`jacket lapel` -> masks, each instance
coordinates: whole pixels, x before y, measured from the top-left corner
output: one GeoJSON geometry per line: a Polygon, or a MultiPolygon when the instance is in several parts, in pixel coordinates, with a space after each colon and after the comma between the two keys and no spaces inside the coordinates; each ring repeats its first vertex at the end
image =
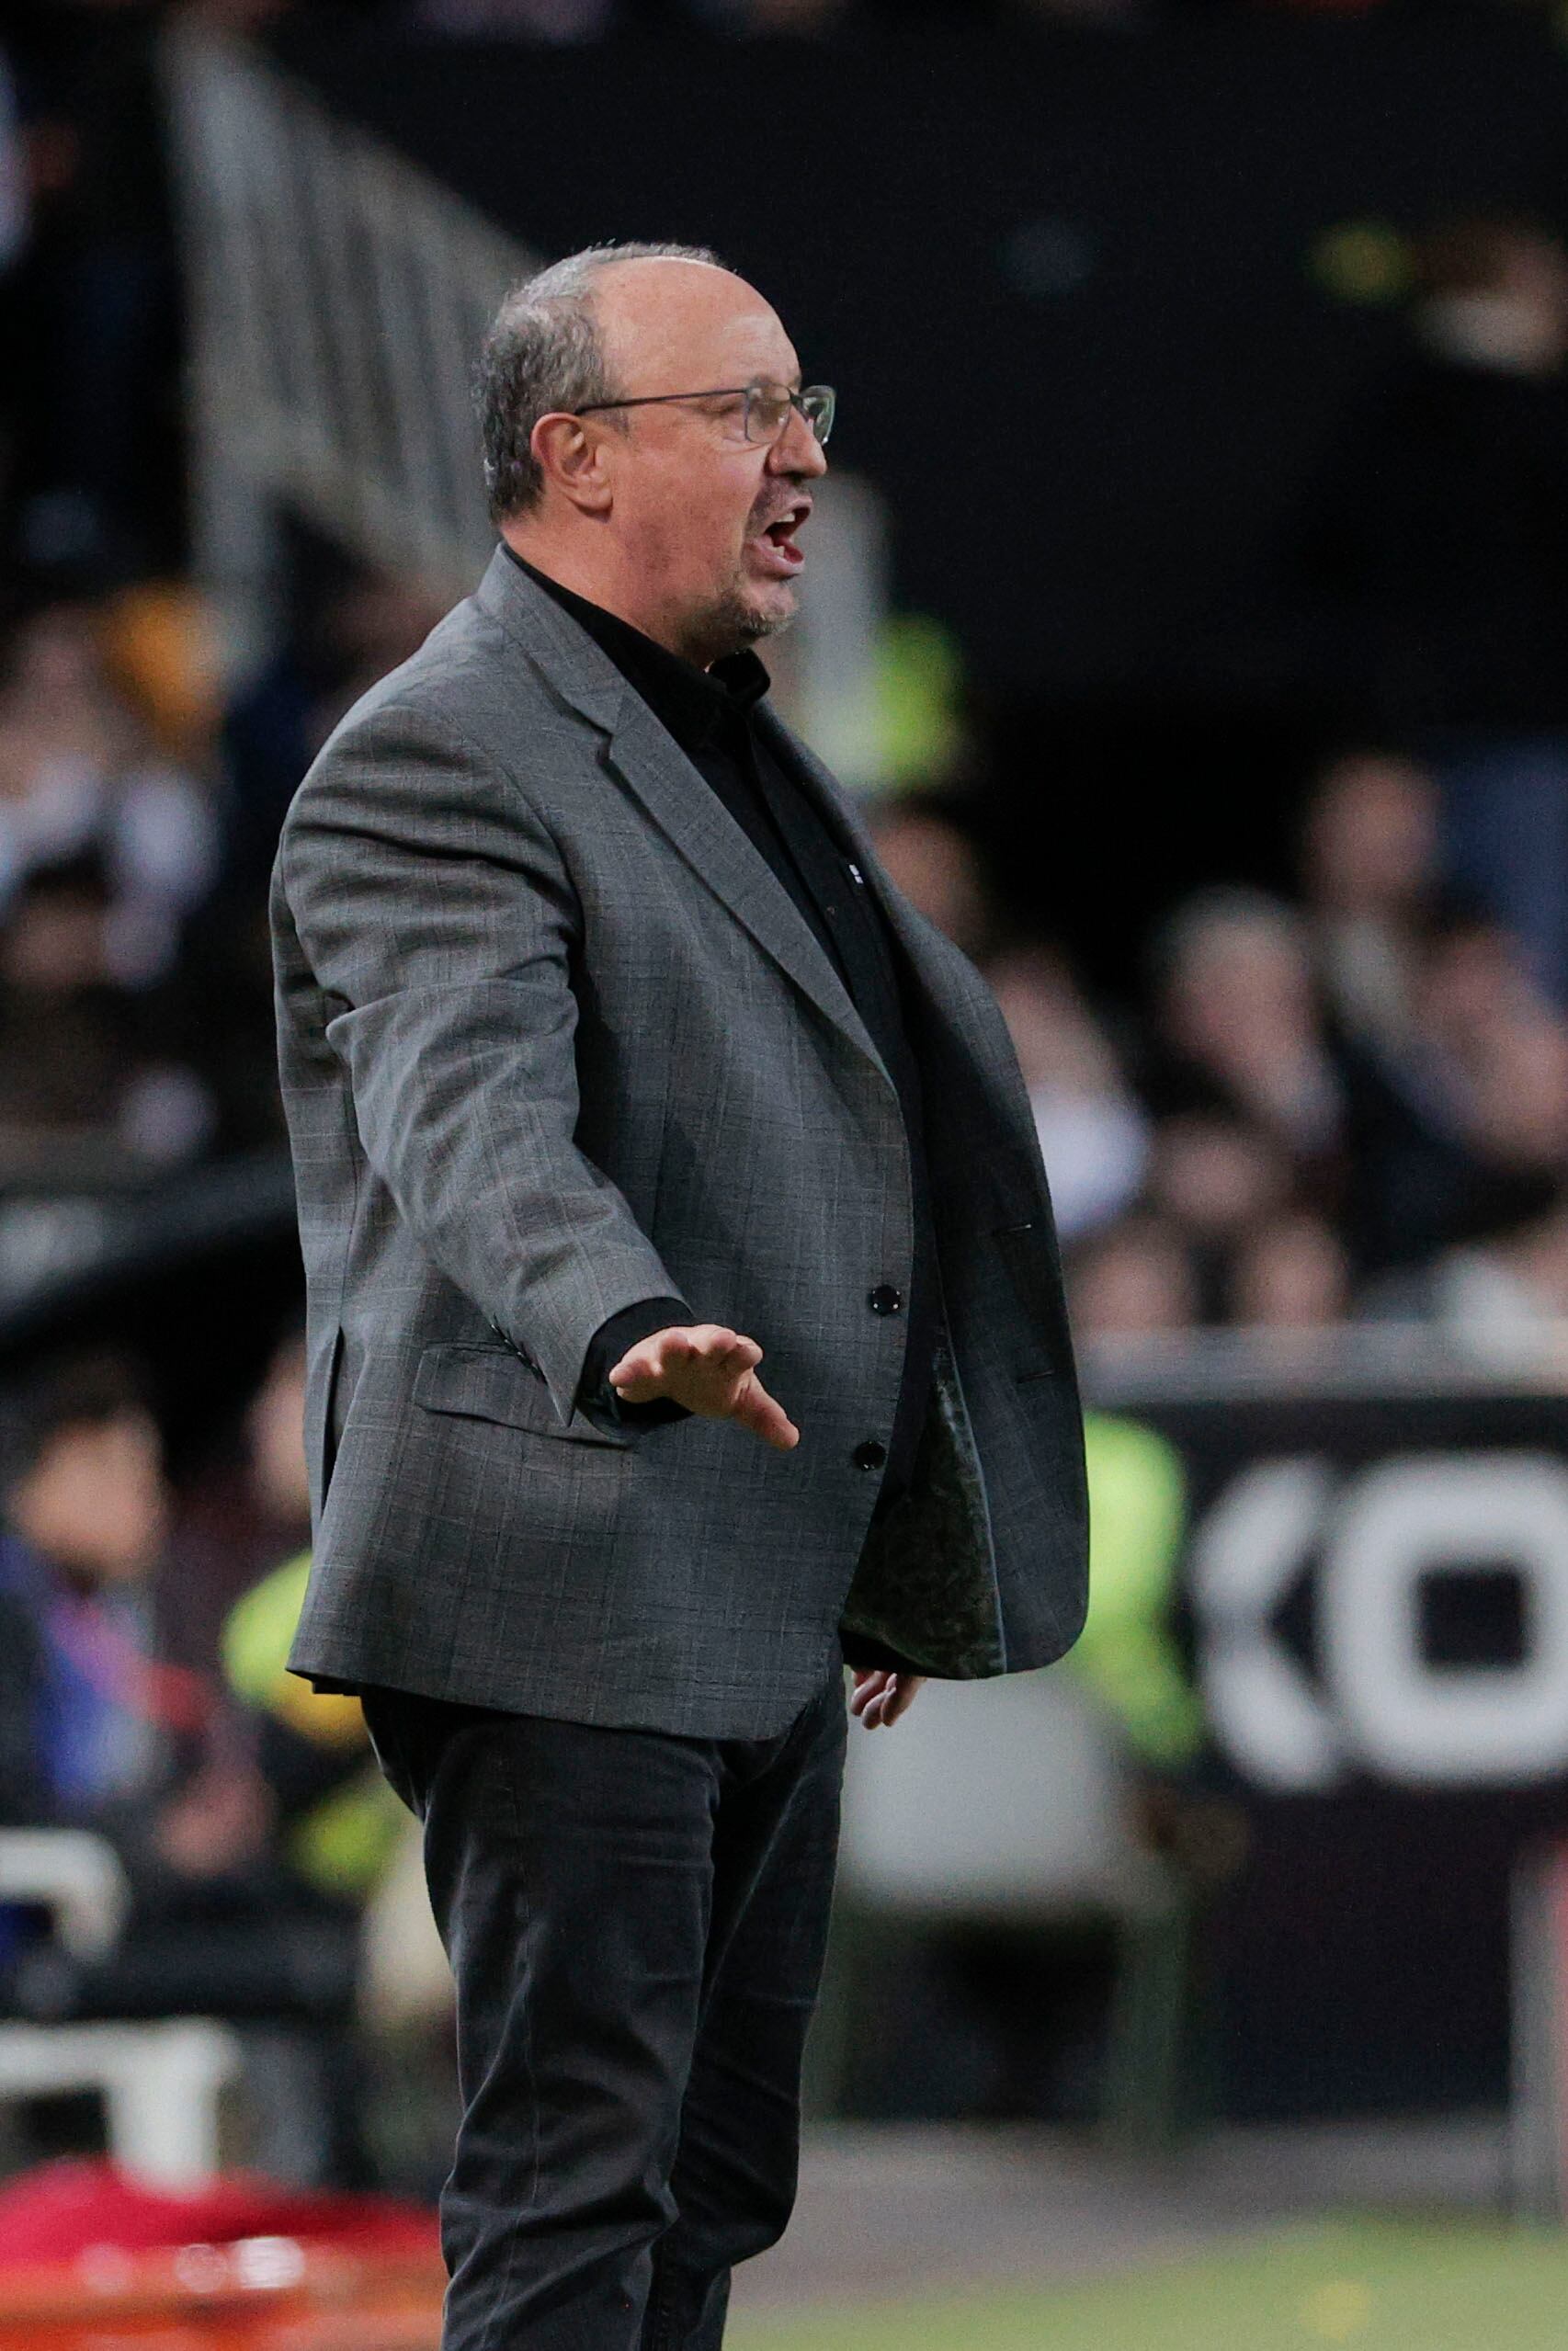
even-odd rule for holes
{"type": "Polygon", "coordinates": [[[855,864],[923,985],[932,994],[942,997],[950,984],[950,975],[935,961],[929,941],[907,903],[888,884],[869,830],[850,795],[809,747],[769,710],[760,709],[756,717],[781,754],[802,776],[813,802],[845,853],[855,864]]]}
{"type": "Polygon", "coordinates": [[[526,650],[562,696],[608,739],[606,755],[615,772],[695,872],[801,992],[877,1068],[892,1089],[892,1082],[835,968],[768,864],[671,737],[597,644],[500,550],[479,590],[479,600],[526,650]]]}

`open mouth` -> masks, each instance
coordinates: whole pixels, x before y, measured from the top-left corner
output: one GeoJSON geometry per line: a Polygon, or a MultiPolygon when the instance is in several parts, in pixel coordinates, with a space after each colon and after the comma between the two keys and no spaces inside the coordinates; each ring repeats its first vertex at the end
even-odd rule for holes
{"type": "Polygon", "coordinates": [[[795,537],[812,512],[810,502],[801,501],[791,506],[767,525],[760,536],[759,544],[773,555],[775,562],[769,567],[783,573],[791,573],[800,569],[803,563],[804,558],[795,537]]]}

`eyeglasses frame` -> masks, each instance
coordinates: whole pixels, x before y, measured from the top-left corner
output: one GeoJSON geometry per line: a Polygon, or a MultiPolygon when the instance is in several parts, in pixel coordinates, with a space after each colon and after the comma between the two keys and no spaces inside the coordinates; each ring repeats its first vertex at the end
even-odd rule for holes
{"type": "MultiPolygon", "coordinates": [[[[745,416],[749,423],[752,396],[766,388],[760,382],[744,385],[623,399],[587,403],[571,414],[580,416],[594,413],[658,404],[671,404],[689,400],[744,397],[747,403],[745,416]]],[[[791,408],[801,415],[819,446],[825,446],[835,418],[836,395],[832,386],[812,384],[797,391],[784,385],[777,388],[786,392],[791,408]],[[804,402],[813,393],[826,393],[830,402],[827,433],[819,434],[806,411],[804,402]]],[[[755,439],[748,431],[744,437],[755,446],[774,446],[787,427],[782,424],[771,441],[755,439]]]]}

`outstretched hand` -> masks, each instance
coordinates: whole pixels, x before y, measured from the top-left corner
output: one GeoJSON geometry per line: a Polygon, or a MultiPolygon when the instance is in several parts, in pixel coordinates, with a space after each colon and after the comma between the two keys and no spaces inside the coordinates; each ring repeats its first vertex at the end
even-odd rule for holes
{"type": "Polygon", "coordinates": [[[631,1403],[667,1397],[700,1417],[734,1419],[782,1451],[799,1443],[800,1431],[755,1375],[764,1351],[755,1341],[722,1325],[668,1327],[636,1343],[609,1371],[608,1379],[617,1394],[631,1403]]]}

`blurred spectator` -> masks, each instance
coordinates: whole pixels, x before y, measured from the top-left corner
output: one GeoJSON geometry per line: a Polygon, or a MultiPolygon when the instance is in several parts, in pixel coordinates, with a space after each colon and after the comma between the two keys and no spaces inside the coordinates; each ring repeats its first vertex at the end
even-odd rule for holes
{"type": "Polygon", "coordinates": [[[1415,1018],[1411,992],[1421,928],[1437,891],[1439,857],[1437,801],[1432,780],[1411,760],[1360,752],[1339,758],[1323,775],[1311,803],[1304,830],[1302,869],[1307,914],[1320,984],[1332,1019],[1342,1035],[1401,1052],[1410,1045],[1415,1018]]]}
{"type": "Polygon", "coordinates": [[[167,1512],[157,1430],[133,1373],[111,1357],[73,1357],[36,1370],[11,1406],[4,1458],[5,1521],[0,1553],[0,1820],[14,1825],[57,1823],[93,1827],[113,1839],[133,1867],[202,1876],[256,1853],[265,1834],[265,1800],[255,1777],[225,1745],[221,1717],[199,1677],[159,1663],[152,1581],[166,1538],[167,1512]]]}
{"type": "Polygon", "coordinates": [[[1078,1343],[1093,1349],[1113,1349],[1120,1344],[1188,1330],[1198,1319],[1199,1301],[1191,1258],[1180,1232],[1167,1222],[1146,1212],[1136,1212],[1081,1243],[1066,1262],[1072,1325],[1078,1343]]]}
{"type": "Polygon", "coordinates": [[[1050,1179],[1059,1234],[1067,1243],[1129,1207],[1140,1187],[1149,1152],[1147,1121],[1120,1071],[1109,1043],[1059,953],[1033,948],[990,965],[987,975],[1006,1019],[1029,1094],[1050,1179]]]}
{"type": "Polygon", "coordinates": [[[1361,719],[1415,745],[1433,765],[1442,788],[1451,867],[1523,940],[1535,974],[1561,1001],[1568,1001],[1568,256],[1556,238],[1522,220],[1471,218],[1428,236],[1418,247],[1413,350],[1346,426],[1318,484],[1305,566],[1331,639],[1324,650],[1333,669],[1358,679],[1361,719]]]}
{"type": "Polygon", "coordinates": [[[258,1760],[278,1806],[290,1859],[301,1875],[328,1892],[358,1902],[371,1890],[389,1858],[405,1815],[375,1765],[358,1698],[320,1693],[287,1670],[287,1659],[303,1601],[309,1571],[310,1499],[303,1444],[304,1346],[302,1335],[293,1333],[278,1347],[247,1415],[252,1485],[261,1517],[284,1557],[235,1604],[222,1631],[222,1658],[230,1686],[252,1710],[260,1727],[258,1760]]]}
{"type": "Polygon", "coordinates": [[[1346,1223],[1352,1252],[1362,1267],[1379,1266],[1436,1244],[1467,1181],[1468,1158],[1454,1081],[1431,1034],[1425,993],[1433,942],[1450,920],[1440,888],[1437,789],[1421,767],[1391,755],[1364,752],[1344,755],[1326,769],[1310,803],[1301,845],[1303,888],[1329,1040],[1346,1104],[1346,1223]]]}
{"type": "Polygon", "coordinates": [[[1458,921],[1440,931],[1429,949],[1419,997],[1426,1032],[1445,1062],[1471,1147],[1483,1161],[1509,1169],[1551,1169],[1568,1166],[1568,1023],[1543,997],[1522,963],[1516,941],[1490,924],[1458,921]]]}
{"type": "Polygon", "coordinates": [[[284,813],[312,759],[347,706],[415,649],[440,617],[439,608],[411,578],[369,572],[307,600],[298,624],[228,707],[221,732],[220,842],[217,877],[184,924],[180,1002],[186,1015],[182,1034],[187,1056],[198,1069],[214,1104],[214,1144],[224,1151],[275,1147],[281,1143],[267,900],[271,869],[284,813]]]}
{"type": "Polygon", "coordinates": [[[1568,1159],[1568,1028],[1527,970],[1516,943],[1493,922],[1451,907],[1436,912],[1411,943],[1407,962],[1404,1035],[1387,1023],[1381,1034],[1342,1032],[1335,1048],[1347,1105],[1346,1230],[1353,1254],[1363,1271],[1420,1263],[1457,1239],[1480,1186],[1496,1172],[1562,1169],[1568,1159]]]}
{"type": "Polygon", "coordinates": [[[1490,1201],[1477,1202],[1473,1233],[1426,1266],[1386,1278],[1369,1291],[1365,1309],[1374,1319],[1421,1320],[1437,1325],[1462,1351],[1503,1368],[1537,1357],[1544,1339],[1560,1367],[1568,1371],[1562,1334],[1568,1331],[1568,1184],[1538,1177],[1499,1182],[1490,1201]]]}
{"type": "MultiPolygon", "coordinates": [[[[414,653],[441,616],[440,608],[412,580],[369,573],[336,591],[281,642],[275,655],[238,695],[222,721],[222,754],[225,780],[221,895],[226,908],[248,902],[263,909],[282,817],[310,763],[344,711],[377,680],[414,653]]],[[[265,992],[270,1006],[270,965],[265,992]]]]}
{"type": "Polygon", "coordinates": [[[1201,892],[1176,910],[1156,944],[1157,990],[1155,1039],[1146,1085],[1156,1110],[1227,1112],[1271,1138],[1293,1161],[1309,1169],[1329,1160],[1339,1141],[1343,1103],[1324,1039],[1305,928],[1295,911],[1260,892],[1228,887],[1201,892]]]}
{"type": "MultiPolygon", "coordinates": [[[[161,1585],[170,1603],[170,1630],[179,1660],[209,1675],[232,1678],[223,1653],[224,1632],[237,1603],[283,1563],[304,1558],[309,1541],[309,1503],[302,1448],[302,1369],[301,1342],[291,1316],[284,1335],[268,1354],[265,1373],[237,1416],[232,1410],[219,1416],[207,1448],[187,1459],[190,1474],[181,1479],[178,1516],[161,1585]]],[[[243,1696],[249,1705],[255,1697],[248,1685],[243,1696]]]]}
{"type": "Polygon", "coordinates": [[[180,920],[199,899],[214,873],[217,837],[206,799],[191,780],[154,755],[134,715],[110,684],[101,651],[97,617],[89,606],[56,605],[37,615],[16,633],[0,694],[0,912],[30,869],[91,851],[102,859],[111,896],[105,938],[108,976],[130,987],[144,986],[165,975],[173,962],[180,920]]]}
{"type": "Polygon", "coordinates": [[[1146,1190],[1147,1204],[1184,1236],[1196,1290],[1198,1321],[1209,1323],[1224,1320],[1230,1309],[1233,1268],[1236,1251],[1256,1232],[1285,1216],[1293,1195],[1292,1169],[1279,1144],[1262,1130],[1229,1115],[1192,1113],[1167,1118],[1156,1128],[1146,1190]]]}
{"type": "MultiPolygon", "coordinates": [[[[144,580],[120,589],[97,605],[98,638],[106,673],[138,722],[148,747],[178,772],[205,778],[212,767],[219,730],[221,674],[217,621],[210,605],[191,583],[144,580]]],[[[204,827],[210,824],[203,786],[202,807],[204,827]]]]}
{"type": "Polygon", "coordinates": [[[1333,1230],[1320,1216],[1298,1211],[1269,1221],[1245,1237],[1236,1251],[1231,1272],[1229,1320],[1254,1330],[1288,1334],[1323,1331],[1346,1320],[1350,1305],[1350,1269],[1346,1251],[1333,1230]]]}
{"type": "MultiPolygon", "coordinates": [[[[375,1761],[358,1698],[319,1692],[286,1669],[309,1575],[309,1489],[303,1442],[304,1343],[296,1330],[278,1346],[246,1418],[252,1494],[262,1524],[284,1556],[233,1607],[222,1630],[222,1654],[229,1686],[251,1711],[259,1765],[276,1808],[284,1857],[300,1880],[356,1927],[358,2022],[370,2037],[384,2094],[370,2100],[378,2159],[423,2186],[420,2122],[449,2095],[452,1982],[425,1891],[419,1829],[389,1787],[375,1761]]],[[[359,2165],[358,2064],[343,2083],[351,2105],[327,2166],[341,2175],[359,2165]]]]}
{"type": "Polygon", "coordinates": [[[1192,1113],[1169,1117],[1156,1127],[1147,1187],[1150,1204],[1183,1233],[1193,1247],[1210,1254],[1224,1249],[1247,1230],[1284,1206],[1290,1190],[1290,1165],[1276,1142],[1259,1130],[1226,1114],[1192,1113]]]}
{"type": "Polygon", "coordinates": [[[342,2072],[354,1991],[355,1919],[277,1862],[271,1841],[274,1805],[237,1713],[205,1675],[168,1664],[159,1632],[155,1574],[164,1554],[168,1516],[158,1434],[134,1375],[111,1358],[74,1356],[38,1367],[14,1389],[5,1429],[4,1533],[0,1537],[0,1824],[70,1825],[103,1835],[119,1853],[132,1888],[131,1918],[113,1953],[87,1962],[28,1934],[25,1914],[0,1912],[0,2005],[35,2018],[210,2014],[265,2028],[260,2046],[272,2064],[281,2046],[290,2052],[283,2132],[268,2157],[292,2177],[350,2175],[358,2162],[342,2072]]]}
{"type": "Polygon", "coordinates": [[[111,971],[114,902],[102,863],[89,856],[35,869],[20,883],[0,929],[0,1173],[97,1171],[107,1181],[141,1167],[175,1164],[199,1151],[210,1131],[211,1108],[199,1078],[173,1053],[160,1029],[156,1002],[116,984],[111,971]]]}
{"type": "Polygon", "coordinates": [[[993,942],[996,919],[976,847],[950,819],[914,801],[893,801],[873,812],[872,827],[878,853],[894,883],[930,921],[975,961],[983,961],[993,942]]]}

